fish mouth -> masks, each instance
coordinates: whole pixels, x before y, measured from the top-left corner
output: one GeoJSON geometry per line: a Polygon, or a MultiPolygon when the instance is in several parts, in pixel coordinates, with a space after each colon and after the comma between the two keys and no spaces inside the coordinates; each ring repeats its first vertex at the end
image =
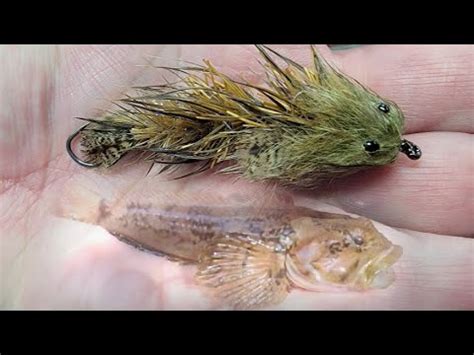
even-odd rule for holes
{"type": "Polygon", "coordinates": [[[391,285],[395,280],[395,275],[391,267],[401,256],[403,252],[402,248],[397,245],[392,245],[389,249],[382,253],[376,258],[370,261],[361,268],[359,275],[355,281],[356,288],[367,289],[384,289],[391,285]]]}
{"type": "Polygon", "coordinates": [[[392,284],[395,279],[395,275],[391,267],[401,256],[403,251],[401,247],[397,245],[393,245],[387,249],[376,257],[370,260],[360,268],[351,280],[347,283],[341,283],[326,281],[323,275],[318,271],[313,269],[311,271],[298,261],[294,260],[291,256],[287,256],[285,263],[287,275],[291,283],[295,286],[309,291],[324,292],[336,292],[356,290],[363,291],[369,289],[381,289],[386,288],[392,284]]]}

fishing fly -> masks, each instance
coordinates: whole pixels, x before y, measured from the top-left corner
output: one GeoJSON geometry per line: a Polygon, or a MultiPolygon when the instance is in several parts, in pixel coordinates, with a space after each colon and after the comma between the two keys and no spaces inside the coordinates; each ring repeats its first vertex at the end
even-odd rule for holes
{"type": "Polygon", "coordinates": [[[80,118],[87,123],[67,139],[67,151],[75,162],[86,168],[109,168],[129,153],[136,152],[145,160],[165,165],[162,171],[176,169],[184,164],[197,163],[197,168],[187,175],[197,174],[212,168],[223,173],[235,173],[254,181],[276,181],[286,185],[313,187],[324,181],[349,175],[366,168],[391,164],[401,152],[414,160],[421,158],[421,149],[403,138],[404,116],[397,104],[382,97],[332,66],[312,46],[313,65],[305,67],[266,46],[256,45],[262,60],[267,82],[261,86],[233,79],[218,70],[207,60],[201,65],[165,69],[178,76],[179,82],[136,88],[134,93],[118,101],[116,110],[98,118],[80,118]],[[72,143],[79,135],[84,159],[79,158],[72,149],[72,143]]]}

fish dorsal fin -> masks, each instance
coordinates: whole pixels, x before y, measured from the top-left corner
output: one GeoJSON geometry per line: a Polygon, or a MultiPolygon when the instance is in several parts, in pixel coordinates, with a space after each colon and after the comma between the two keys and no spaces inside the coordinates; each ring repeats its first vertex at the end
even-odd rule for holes
{"type": "Polygon", "coordinates": [[[272,246],[243,237],[226,237],[215,241],[205,251],[200,260],[196,277],[198,283],[208,288],[212,294],[234,309],[254,309],[266,307],[279,303],[286,297],[289,289],[289,282],[286,275],[285,264],[285,254],[276,251],[272,246]]]}

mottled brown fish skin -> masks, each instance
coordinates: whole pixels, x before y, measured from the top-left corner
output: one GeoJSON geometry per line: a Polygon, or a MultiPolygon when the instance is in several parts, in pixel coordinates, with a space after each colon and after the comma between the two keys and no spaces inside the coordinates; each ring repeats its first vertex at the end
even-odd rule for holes
{"type": "Polygon", "coordinates": [[[249,207],[174,206],[156,207],[151,204],[130,203],[110,210],[104,203],[100,208],[98,223],[119,239],[139,249],[156,254],[181,263],[197,264],[196,281],[225,303],[234,308],[242,309],[266,307],[280,303],[293,287],[319,291],[328,288],[367,288],[377,272],[395,262],[401,254],[401,248],[394,245],[375,229],[371,221],[364,218],[354,218],[344,215],[321,212],[299,207],[260,209],[249,207]]]}
{"type": "Polygon", "coordinates": [[[227,236],[231,238],[238,235],[247,237],[278,248],[277,244],[280,237],[294,238],[294,231],[291,227],[291,219],[301,210],[292,210],[289,214],[287,209],[270,209],[261,210],[249,207],[236,208],[232,207],[217,207],[199,206],[185,207],[177,206],[155,207],[151,204],[130,203],[123,207],[119,207],[117,211],[112,211],[102,205],[98,224],[102,225],[112,234],[126,242],[142,249],[163,254],[187,262],[198,262],[199,258],[211,242],[227,236]]]}

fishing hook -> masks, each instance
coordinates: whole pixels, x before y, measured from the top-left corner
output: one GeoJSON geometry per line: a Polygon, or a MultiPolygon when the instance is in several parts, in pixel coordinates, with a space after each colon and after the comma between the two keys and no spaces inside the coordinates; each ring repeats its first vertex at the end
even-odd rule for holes
{"type": "Polygon", "coordinates": [[[81,131],[89,125],[87,124],[86,124],[80,128],[71,135],[69,137],[67,140],[66,144],[66,148],[68,153],[73,160],[78,164],[83,167],[90,168],[95,168],[100,166],[100,164],[94,164],[86,162],[80,159],[73,151],[71,147],[72,142],[81,131]]]}

